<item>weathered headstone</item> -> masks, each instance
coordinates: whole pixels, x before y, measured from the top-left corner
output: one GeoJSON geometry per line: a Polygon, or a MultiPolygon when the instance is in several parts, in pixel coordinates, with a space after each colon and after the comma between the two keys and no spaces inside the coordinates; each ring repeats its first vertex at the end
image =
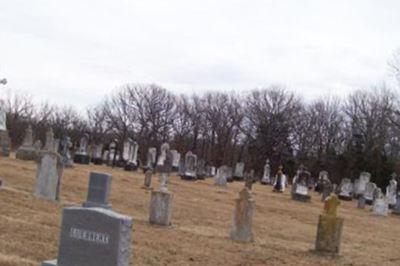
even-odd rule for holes
{"type": "Polygon", "coordinates": [[[283,168],[284,167],[280,166],[278,171],[274,179],[273,187],[273,191],[276,192],[283,193],[285,189],[286,185],[286,176],[283,172],[283,168]]]}
{"type": "Polygon", "coordinates": [[[147,170],[155,170],[156,164],[157,149],[153,147],[150,147],[148,150],[147,157],[147,161],[146,166],[143,167],[143,171],[145,172],[147,170]]]}
{"type": "Polygon", "coordinates": [[[315,246],[316,251],[322,253],[327,253],[335,255],[340,252],[340,247],[341,239],[343,224],[343,218],[337,217],[337,206],[339,206],[340,202],[335,194],[326,199],[325,204],[325,214],[320,215],[319,218],[316,241],[315,246]]]}
{"type": "Polygon", "coordinates": [[[310,201],[311,197],[308,190],[309,190],[308,181],[310,178],[311,174],[303,168],[299,170],[297,175],[293,182],[295,182],[293,184],[292,199],[297,201],[306,202],[310,201]]]}
{"type": "Polygon", "coordinates": [[[53,151],[40,151],[37,167],[37,178],[35,190],[35,196],[43,198],[50,200],[59,200],[60,187],[61,183],[61,179],[63,171],[63,166],[60,155],[53,151]]]}
{"type": "Polygon", "coordinates": [[[343,179],[342,179],[341,183],[338,188],[339,192],[338,195],[339,199],[349,201],[351,201],[353,197],[353,185],[350,179],[346,178],[345,178],[343,179]]]}
{"type": "Polygon", "coordinates": [[[239,193],[239,198],[235,200],[235,208],[233,218],[233,222],[232,227],[230,233],[230,238],[235,241],[242,242],[252,242],[253,240],[252,225],[252,221],[254,210],[255,203],[253,197],[252,199],[251,193],[249,189],[245,187],[239,193]]]}
{"type": "Polygon", "coordinates": [[[65,168],[66,167],[72,167],[73,165],[73,160],[71,155],[70,150],[72,146],[72,143],[69,136],[65,136],[62,140],[60,144],[60,154],[62,162],[65,168]]]}
{"type": "Polygon", "coordinates": [[[393,178],[389,181],[389,185],[386,188],[386,197],[390,208],[392,208],[396,205],[397,199],[397,181],[393,178]]]}
{"type": "Polygon", "coordinates": [[[33,137],[32,128],[30,124],[25,132],[25,136],[22,144],[18,149],[16,153],[16,158],[20,160],[31,160],[36,161],[38,158],[39,152],[33,145],[33,137]]]}
{"type": "Polygon", "coordinates": [[[387,201],[383,195],[380,188],[377,188],[377,195],[375,199],[374,199],[372,211],[373,211],[373,214],[380,216],[388,216],[389,210],[388,202],[387,201]]]}
{"type": "Polygon", "coordinates": [[[94,145],[92,155],[92,162],[96,165],[102,165],[103,163],[103,146],[105,146],[101,143],[99,144],[94,145]]]}
{"type": "Polygon", "coordinates": [[[215,177],[215,185],[220,186],[226,186],[227,184],[227,180],[229,173],[229,167],[224,165],[225,166],[221,166],[217,171],[217,173],[215,177]]]}
{"type": "Polygon", "coordinates": [[[270,162],[268,158],[266,161],[266,165],[265,163],[264,168],[263,176],[261,180],[261,184],[265,185],[270,184],[271,184],[271,171],[270,162]]]}
{"type": "Polygon", "coordinates": [[[358,196],[357,208],[362,209],[364,209],[366,204],[366,202],[365,198],[362,194],[358,196]]]}
{"type": "Polygon", "coordinates": [[[90,162],[90,157],[88,152],[89,144],[89,134],[85,133],[81,138],[79,143],[79,147],[77,152],[75,153],[74,158],[74,162],[80,164],[89,164],[90,162]]]}
{"type": "Polygon", "coordinates": [[[319,180],[321,188],[322,197],[321,200],[324,201],[330,196],[334,189],[333,190],[333,185],[329,179],[329,175],[327,171],[321,171],[319,175],[319,180]]]}
{"type": "Polygon", "coordinates": [[[234,171],[233,178],[235,180],[240,181],[244,180],[244,172],[245,164],[243,162],[240,162],[236,163],[234,171]]]}
{"type": "Polygon", "coordinates": [[[396,215],[400,215],[400,191],[399,193],[398,191],[396,204],[392,211],[392,213],[396,215]]]}
{"type": "Polygon", "coordinates": [[[118,141],[114,140],[109,144],[109,149],[107,163],[108,166],[113,166],[113,168],[118,160],[117,155],[117,142],[118,141]]]}
{"type": "Polygon", "coordinates": [[[250,190],[252,190],[252,186],[255,180],[254,179],[254,170],[249,171],[251,172],[245,173],[245,187],[249,189],[250,190]]]}
{"type": "Polygon", "coordinates": [[[197,172],[196,170],[197,179],[202,180],[204,180],[206,175],[205,162],[205,160],[203,159],[199,159],[197,163],[197,172]]]}
{"type": "Polygon", "coordinates": [[[180,165],[181,155],[177,150],[171,150],[171,151],[173,158],[172,167],[173,171],[178,172],[179,170],[180,165]]]}
{"type": "Polygon", "coordinates": [[[173,193],[165,189],[155,191],[154,189],[151,193],[149,223],[162,226],[169,226],[171,223],[172,211],[172,207],[173,193]]]}
{"type": "Polygon", "coordinates": [[[359,178],[355,180],[354,185],[354,196],[357,197],[364,194],[365,192],[367,183],[370,182],[371,176],[371,174],[367,172],[361,172],[359,178]]]}
{"type": "Polygon", "coordinates": [[[131,151],[130,149],[129,155],[130,155],[127,162],[125,166],[125,170],[128,171],[136,171],[138,167],[138,157],[137,159],[139,146],[138,143],[135,141],[131,141],[130,146],[131,151]]]}
{"type": "Polygon", "coordinates": [[[91,172],[90,174],[88,191],[87,198],[87,202],[83,203],[83,207],[96,207],[108,209],[111,209],[111,204],[108,203],[108,198],[110,191],[111,186],[112,176],[108,174],[102,173],[91,172]]]}
{"type": "Polygon", "coordinates": [[[153,174],[151,170],[147,170],[145,173],[144,184],[143,188],[148,189],[152,188],[151,187],[152,175],[153,174]]]}
{"type": "Polygon", "coordinates": [[[197,156],[190,151],[188,152],[187,152],[185,156],[184,173],[181,177],[186,180],[196,180],[197,178],[196,169],[197,171],[197,156]]]}
{"type": "Polygon", "coordinates": [[[366,188],[364,192],[364,197],[366,201],[366,204],[371,205],[372,205],[373,201],[374,201],[375,193],[377,189],[377,187],[375,183],[369,182],[366,184],[366,188]]]}
{"type": "Polygon", "coordinates": [[[8,157],[10,153],[10,147],[11,143],[8,131],[7,132],[6,119],[6,113],[4,101],[0,99],[0,156],[8,157]]]}
{"type": "Polygon", "coordinates": [[[64,209],[62,221],[59,247],[57,260],[43,262],[41,266],[130,266],[131,246],[132,217],[119,214],[113,211],[100,208],[69,207],[64,209]]]}

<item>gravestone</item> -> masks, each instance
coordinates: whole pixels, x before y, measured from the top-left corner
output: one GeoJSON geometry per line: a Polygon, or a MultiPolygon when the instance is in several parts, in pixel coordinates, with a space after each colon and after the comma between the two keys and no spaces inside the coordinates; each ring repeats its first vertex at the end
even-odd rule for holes
{"type": "Polygon", "coordinates": [[[283,193],[285,189],[286,185],[286,176],[283,172],[283,168],[284,167],[280,166],[278,171],[273,181],[273,192],[283,193]]]}
{"type": "Polygon", "coordinates": [[[124,215],[119,214],[113,211],[100,208],[69,207],[64,209],[63,213],[60,238],[57,260],[43,262],[41,266],[130,266],[131,244],[132,218],[124,215]]]}
{"type": "Polygon", "coordinates": [[[325,209],[325,213],[319,216],[319,218],[315,248],[317,252],[330,254],[337,255],[340,251],[341,238],[343,225],[343,218],[337,217],[337,207],[341,204],[335,194],[326,199],[324,209],[325,209]]]}
{"type": "Polygon", "coordinates": [[[380,188],[377,188],[376,197],[374,200],[373,205],[373,209],[372,207],[373,214],[380,216],[388,216],[389,210],[388,202],[387,201],[383,195],[380,188]]]}
{"type": "Polygon", "coordinates": [[[341,184],[340,184],[338,189],[339,191],[338,195],[339,199],[349,201],[351,201],[353,197],[353,185],[350,179],[346,178],[344,178],[343,180],[342,178],[341,184]]]}
{"type": "Polygon", "coordinates": [[[393,178],[389,181],[389,185],[386,188],[386,197],[390,208],[392,208],[396,205],[397,199],[397,181],[393,178]]]}
{"type": "Polygon", "coordinates": [[[364,193],[364,197],[366,201],[366,204],[371,205],[373,205],[372,204],[374,200],[375,194],[377,187],[375,183],[369,182],[366,184],[366,188],[364,193]]]}
{"type": "Polygon", "coordinates": [[[205,160],[203,159],[199,159],[197,163],[197,172],[196,170],[197,179],[202,180],[204,180],[206,175],[205,162],[205,160]]]}
{"type": "Polygon", "coordinates": [[[365,198],[362,194],[358,196],[357,208],[362,209],[364,209],[366,204],[366,202],[365,198]]]}
{"type": "Polygon", "coordinates": [[[30,124],[25,132],[25,136],[22,144],[18,149],[16,153],[16,158],[20,160],[31,160],[36,161],[38,158],[39,152],[33,145],[33,137],[32,128],[30,124]]]}
{"type": "Polygon", "coordinates": [[[171,150],[171,151],[173,158],[172,167],[173,171],[178,172],[179,170],[180,162],[181,158],[181,154],[176,150],[171,150]]]}
{"type": "Polygon", "coordinates": [[[271,171],[270,162],[268,158],[266,161],[266,165],[265,163],[264,168],[263,176],[261,180],[261,184],[266,185],[271,184],[271,171]]]}
{"type": "Polygon", "coordinates": [[[10,153],[10,147],[11,143],[8,131],[7,132],[6,119],[6,113],[4,101],[0,99],[0,156],[8,157],[10,153]]]}
{"type": "Polygon", "coordinates": [[[189,180],[196,180],[197,178],[196,169],[197,171],[197,156],[190,151],[186,153],[185,158],[184,173],[181,177],[182,179],[189,180]]]}
{"type": "Polygon", "coordinates": [[[148,189],[152,188],[151,187],[152,175],[153,174],[151,170],[147,170],[145,173],[144,184],[143,188],[148,189]]]}
{"type": "Polygon", "coordinates": [[[398,191],[396,204],[392,211],[392,213],[396,215],[400,215],[400,191],[399,193],[398,191]]]}
{"type": "Polygon", "coordinates": [[[64,136],[60,143],[60,152],[61,160],[65,168],[66,167],[72,167],[73,165],[73,160],[71,155],[70,150],[72,147],[72,143],[70,137],[66,136],[64,136]]]}
{"type": "Polygon", "coordinates": [[[156,162],[157,149],[153,147],[150,147],[148,150],[147,157],[147,161],[146,165],[143,169],[144,173],[147,170],[155,170],[156,162]]]}
{"type": "Polygon", "coordinates": [[[53,151],[44,151],[46,150],[40,152],[37,167],[37,177],[35,191],[35,196],[46,199],[51,200],[59,200],[60,187],[61,183],[61,179],[63,171],[63,166],[60,155],[53,151]]]}
{"type": "Polygon", "coordinates": [[[229,167],[224,165],[225,166],[221,166],[217,171],[217,173],[215,177],[215,185],[220,186],[226,186],[227,184],[227,180],[229,173],[229,167]]]}
{"type": "Polygon", "coordinates": [[[81,138],[79,143],[79,147],[77,152],[75,153],[74,158],[74,162],[80,164],[89,164],[90,162],[90,157],[88,152],[89,144],[89,134],[85,133],[81,138]]]}
{"type": "Polygon", "coordinates": [[[297,175],[293,182],[292,198],[293,200],[302,202],[306,202],[310,201],[311,197],[309,194],[309,190],[308,181],[310,179],[311,175],[308,171],[306,171],[304,167],[299,170],[297,175]]]}
{"type": "Polygon", "coordinates": [[[233,176],[233,179],[237,181],[243,181],[244,179],[244,172],[245,164],[243,162],[240,162],[236,163],[233,176]]]}
{"type": "Polygon", "coordinates": [[[233,171],[232,167],[228,166],[227,169],[226,174],[227,172],[227,182],[233,182],[233,171]]]}
{"type": "Polygon", "coordinates": [[[371,174],[367,172],[361,172],[359,178],[355,180],[354,185],[354,196],[357,197],[364,194],[365,192],[367,183],[370,182],[371,176],[371,174]]]}
{"type": "Polygon", "coordinates": [[[249,189],[250,190],[252,190],[252,186],[255,180],[254,179],[254,170],[252,170],[248,173],[245,173],[245,187],[249,189]]]}
{"type": "Polygon", "coordinates": [[[153,224],[163,226],[167,226],[171,225],[172,207],[173,193],[168,191],[164,186],[163,189],[156,191],[153,190],[151,193],[150,207],[149,216],[149,220],[150,224],[153,224]]]}
{"type": "Polygon", "coordinates": [[[239,198],[235,200],[235,208],[233,218],[233,222],[232,227],[230,233],[230,238],[235,241],[242,242],[252,242],[253,240],[252,226],[252,222],[255,204],[254,200],[251,195],[251,193],[249,189],[245,187],[239,193],[239,198]]]}
{"type": "Polygon", "coordinates": [[[107,165],[110,166],[114,167],[117,161],[118,161],[117,154],[117,142],[118,141],[114,140],[109,144],[109,150],[107,162],[107,165]]]}
{"type": "Polygon", "coordinates": [[[94,145],[92,155],[91,161],[92,159],[93,164],[98,165],[102,165],[103,163],[103,149],[104,145],[102,143],[94,145]]]}
{"type": "Polygon", "coordinates": [[[128,171],[136,171],[138,167],[138,157],[137,159],[139,146],[138,143],[136,141],[132,141],[130,146],[131,150],[129,154],[130,154],[128,161],[125,167],[125,170],[128,171]]]}
{"type": "Polygon", "coordinates": [[[319,175],[319,182],[321,189],[322,196],[321,200],[324,201],[330,196],[334,189],[333,190],[333,185],[329,179],[329,175],[327,171],[321,171],[319,175]]]}
{"type": "Polygon", "coordinates": [[[211,166],[210,177],[214,177],[216,174],[216,170],[217,172],[216,167],[212,166],[211,166]]]}
{"type": "Polygon", "coordinates": [[[110,191],[111,186],[112,176],[108,174],[102,173],[91,172],[90,174],[88,191],[87,198],[87,202],[83,203],[83,207],[97,207],[107,209],[111,209],[111,204],[108,203],[108,198],[110,191]]]}

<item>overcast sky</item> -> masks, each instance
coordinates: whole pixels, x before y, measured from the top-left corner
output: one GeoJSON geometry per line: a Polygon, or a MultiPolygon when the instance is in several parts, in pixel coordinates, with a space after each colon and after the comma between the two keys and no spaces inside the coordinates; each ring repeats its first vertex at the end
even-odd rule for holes
{"type": "Polygon", "coordinates": [[[81,107],[95,103],[115,88],[126,83],[156,83],[176,92],[190,92],[204,90],[247,90],[272,84],[281,84],[309,98],[324,94],[343,95],[352,88],[368,87],[388,79],[389,73],[387,62],[396,48],[400,48],[400,1],[396,0],[344,0],[340,1],[306,0],[150,0],[137,1],[131,0],[70,0],[66,1],[44,0],[0,0],[0,78],[7,77],[9,84],[0,88],[30,92],[37,99],[72,104],[81,107]]]}

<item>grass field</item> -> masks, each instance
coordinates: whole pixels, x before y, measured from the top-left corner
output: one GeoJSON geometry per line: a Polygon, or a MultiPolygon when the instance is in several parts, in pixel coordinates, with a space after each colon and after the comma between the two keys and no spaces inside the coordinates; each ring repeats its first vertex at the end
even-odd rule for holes
{"type": "MultiPolygon", "coordinates": [[[[400,265],[400,217],[377,217],[371,214],[369,208],[364,210],[356,209],[356,202],[342,202],[338,215],[345,218],[340,257],[331,258],[318,255],[312,252],[316,235],[318,216],[322,211],[323,205],[318,194],[312,193],[312,203],[303,203],[292,201],[288,190],[282,194],[273,193],[270,186],[253,185],[253,194],[256,204],[253,222],[254,243],[244,244],[232,242],[228,237],[231,224],[235,197],[244,184],[237,182],[228,184],[227,188],[214,187],[212,179],[193,182],[183,181],[173,174],[171,178],[169,188],[174,194],[172,228],[162,228],[151,226],[148,222],[148,212],[150,192],[142,189],[144,175],[140,172],[128,172],[103,166],[87,166],[77,165],[72,169],[65,169],[62,180],[61,201],[57,203],[35,198],[32,193],[35,184],[36,163],[0,157],[0,178],[3,182],[3,186],[0,190],[0,266],[37,265],[43,260],[56,258],[57,254],[62,209],[66,206],[78,205],[85,201],[89,175],[90,171],[95,171],[111,173],[113,177],[110,201],[113,206],[113,210],[133,217],[134,222],[132,236],[132,265],[400,265]]],[[[152,187],[159,188],[158,178],[153,177],[152,187]]]]}

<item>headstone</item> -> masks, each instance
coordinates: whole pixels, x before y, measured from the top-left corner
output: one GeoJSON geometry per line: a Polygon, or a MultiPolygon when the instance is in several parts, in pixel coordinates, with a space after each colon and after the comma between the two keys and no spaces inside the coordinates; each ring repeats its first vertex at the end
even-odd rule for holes
{"type": "Polygon", "coordinates": [[[380,188],[378,188],[377,191],[377,195],[373,203],[373,207],[372,210],[375,215],[382,216],[388,216],[389,210],[388,202],[387,201],[384,197],[382,193],[380,188]]]}
{"type": "Polygon", "coordinates": [[[145,167],[143,168],[144,172],[147,170],[155,170],[156,162],[156,158],[157,152],[156,148],[152,147],[151,146],[148,150],[147,157],[147,162],[145,167]]]}
{"type": "Polygon", "coordinates": [[[96,165],[102,165],[103,163],[103,146],[105,146],[101,143],[99,144],[94,145],[92,156],[92,162],[96,165]]]}
{"type": "Polygon", "coordinates": [[[127,163],[125,167],[125,170],[130,171],[136,171],[138,167],[138,157],[137,159],[139,146],[138,143],[136,141],[132,141],[130,146],[131,150],[129,154],[130,154],[130,156],[127,163]]]}
{"type": "Polygon", "coordinates": [[[33,145],[33,137],[32,128],[30,124],[25,132],[25,136],[22,144],[18,149],[16,153],[16,158],[20,160],[31,160],[36,161],[38,158],[39,152],[33,145]]]}
{"type": "Polygon", "coordinates": [[[366,204],[371,205],[372,205],[373,201],[374,201],[375,193],[377,189],[377,187],[375,183],[369,182],[366,184],[366,188],[364,193],[364,197],[366,201],[366,204]]]}
{"type": "Polygon", "coordinates": [[[319,183],[321,187],[321,190],[322,196],[321,200],[324,201],[329,197],[334,190],[333,187],[333,185],[329,179],[329,176],[327,171],[321,171],[319,175],[319,183]]]}
{"type": "Polygon", "coordinates": [[[73,166],[73,162],[70,150],[72,147],[72,143],[69,136],[65,136],[62,140],[60,144],[61,149],[60,150],[60,154],[62,162],[65,168],[66,167],[71,167],[73,166]]]}
{"type": "Polygon", "coordinates": [[[362,194],[360,195],[359,195],[358,199],[357,208],[362,209],[366,208],[365,207],[366,202],[365,198],[362,194]]]}
{"type": "Polygon", "coordinates": [[[343,180],[342,178],[341,184],[340,184],[338,189],[339,189],[338,197],[342,200],[351,201],[353,197],[353,185],[350,179],[346,178],[344,178],[343,180]]]}
{"type": "Polygon", "coordinates": [[[341,239],[343,224],[343,218],[337,217],[337,207],[340,203],[336,195],[332,195],[326,199],[325,204],[325,213],[319,216],[319,220],[315,247],[316,251],[322,253],[326,253],[334,255],[338,254],[340,251],[340,247],[341,239]]]}
{"type": "Polygon", "coordinates": [[[239,198],[235,200],[235,208],[233,218],[233,222],[232,227],[230,233],[230,238],[235,241],[242,242],[252,242],[253,240],[252,225],[252,221],[254,210],[255,203],[253,197],[252,199],[251,193],[249,189],[245,187],[242,191],[239,192],[239,198]]]}
{"type": "Polygon", "coordinates": [[[306,202],[310,201],[311,197],[309,194],[309,190],[308,181],[311,175],[304,167],[299,170],[297,175],[295,179],[294,179],[292,195],[292,199],[297,201],[306,202]]]}
{"type": "Polygon", "coordinates": [[[57,260],[43,262],[41,266],[108,266],[112,265],[119,266],[130,266],[131,245],[132,218],[124,215],[119,214],[113,211],[100,208],[69,207],[64,209],[62,221],[59,247],[57,260]]]}
{"type": "Polygon", "coordinates": [[[216,167],[212,166],[211,166],[210,177],[214,177],[216,174],[216,170],[217,172],[216,167]]]}
{"type": "Polygon", "coordinates": [[[389,184],[386,189],[386,197],[388,201],[389,207],[392,208],[396,205],[397,199],[397,182],[393,177],[389,182],[389,184]]]}
{"type": "Polygon", "coordinates": [[[255,180],[254,179],[254,170],[249,171],[251,172],[245,174],[245,187],[249,189],[250,190],[252,190],[252,186],[255,180]]]}
{"type": "Polygon", "coordinates": [[[8,157],[10,153],[10,145],[11,143],[8,131],[7,132],[6,119],[6,114],[5,105],[4,101],[0,99],[0,156],[8,157]]]}
{"type": "Polygon", "coordinates": [[[266,161],[266,164],[264,166],[264,171],[263,176],[261,180],[261,184],[265,185],[270,184],[271,184],[271,171],[270,162],[268,158],[266,161]]]}
{"type": "Polygon", "coordinates": [[[237,162],[235,168],[233,178],[235,180],[240,181],[244,180],[244,172],[245,164],[242,162],[237,162]]]}
{"type": "Polygon", "coordinates": [[[149,223],[162,226],[167,226],[171,225],[172,207],[173,193],[170,192],[164,189],[165,190],[151,191],[150,210],[149,214],[150,212],[149,223]]]}
{"type": "Polygon", "coordinates": [[[184,173],[182,177],[182,179],[189,180],[196,180],[197,178],[196,170],[197,168],[197,156],[190,151],[186,153],[185,158],[185,166],[184,173]]]}
{"type": "Polygon", "coordinates": [[[227,180],[229,173],[229,167],[224,165],[225,166],[221,166],[217,171],[217,173],[215,177],[215,185],[220,186],[226,186],[227,184],[227,180]]]}
{"type": "Polygon", "coordinates": [[[149,189],[151,188],[152,174],[153,174],[151,170],[147,170],[145,173],[144,183],[144,187],[142,188],[149,189]]]}
{"type": "Polygon", "coordinates": [[[274,177],[273,190],[275,192],[283,193],[285,189],[286,183],[286,176],[283,172],[283,168],[284,167],[280,166],[275,178],[274,177]]]}
{"type": "Polygon", "coordinates": [[[108,174],[102,173],[91,172],[90,174],[88,191],[87,198],[87,202],[83,203],[83,207],[96,207],[108,209],[111,209],[111,204],[108,203],[108,197],[110,192],[112,176],[108,174]]]}
{"type": "Polygon", "coordinates": [[[171,150],[171,151],[173,158],[172,166],[173,171],[177,172],[178,171],[179,171],[180,162],[181,158],[181,154],[176,150],[171,150]]]}
{"type": "Polygon", "coordinates": [[[197,172],[196,170],[197,179],[204,180],[206,175],[205,162],[205,160],[203,159],[199,159],[197,163],[197,172]]]}
{"type": "Polygon", "coordinates": [[[370,182],[371,176],[371,174],[367,172],[361,172],[359,178],[355,180],[354,185],[354,196],[357,197],[364,194],[365,192],[367,183],[370,182]]]}
{"type": "Polygon", "coordinates": [[[37,178],[35,190],[35,196],[43,198],[50,200],[59,200],[60,187],[61,183],[61,179],[63,171],[63,166],[60,155],[53,151],[42,151],[39,156],[37,167],[37,178]]]}
{"type": "Polygon", "coordinates": [[[117,154],[117,142],[118,141],[114,140],[109,144],[109,150],[107,164],[109,166],[115,166],[116,162],[118,161],[117,154]]]}
{"type": "Polygon", "coordinates": [[[393,209],[392,213],[396,215],[400,215],[400,191],[397,195],[397,199],[395,207],[393,209]]]}
{"type": "Polygon", "coordinates": [[[89,144],[89,134],[85,133],[80,140],[78,151],[75,153],[74,158],[74,162],[80,164],[89,164],[90,162],[90,157],[88,152],[89,144]]]}
{"type": "Polygon", "coordinates": [[[227,169],[226,174],[227,172],[227,182],[233,182],[233,171],[232,167],[228,166],[227,169]]]}

